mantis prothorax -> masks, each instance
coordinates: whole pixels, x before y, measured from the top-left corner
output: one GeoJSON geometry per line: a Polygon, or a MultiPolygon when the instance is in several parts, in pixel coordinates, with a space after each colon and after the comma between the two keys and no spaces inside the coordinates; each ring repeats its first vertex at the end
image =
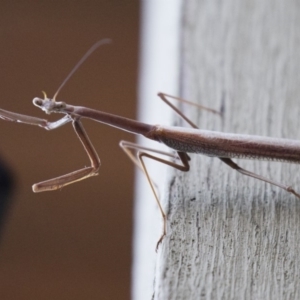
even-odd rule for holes
{"type": "MultiPolygon", "coordinates": [[[[158,242],[157,247],[166,234],[166,216],[161,205],[154,185],[147,171],[144,161],[145,157],[149,158],[168,165],[182,171],[189,171],[189,162],[190,158],[187,153],[198,153],[213,157],[217,157],[223,162],[240,173],[266,182],[279,187],[291,193],[300,198],[300,194],[296,193],[294,189],[290,187],[241,168],[231,158],[241,158],[269,160],[278,160],[293,163],[300,163],[300,141],[248,135],[224,133],[215,131],[201,130],[171,103],[168,97],[200,107],[183,99],[162,93],[157,95],[194,128],[190,128],[152,125],[81,106],[74,106],[55,100],[58,93],[65,83],[82,63],[95,49],[110,41],[106,39],[100,41],[93,46],[76,65],[57,91],[52,99],[46,98],[33,98],[33,104],[49,114],[54,113],[61,113],[66,115],[55,122],[48,122],[47,120],[15,113],[0,109],[0,118],[11,121],[40,126],[48,130],[52,130],[72,121],[74,129],[84,148],[91,162],[91,166],[76,171],[62,176],[38,183],[33,185],[33,192],[40,192],[60,189],[64,186],[89,177],[97,175],[100,165],[100,160],[80,121],[81,118],[87,118],[136,134],[140,134],[147,138],[165,144],[177,153],[169,153],[139,146],[130,142],[121,141],[120,145],[134,163],[138,165],[145,173],[154,194],[163,218],[163,233],[158,242]],[[155,153],[166,156],[171,160],[159,157],[149,153],[155,153]]],[[[219,115],[218,111],[204,107],[201,107],[219,115]]]]}

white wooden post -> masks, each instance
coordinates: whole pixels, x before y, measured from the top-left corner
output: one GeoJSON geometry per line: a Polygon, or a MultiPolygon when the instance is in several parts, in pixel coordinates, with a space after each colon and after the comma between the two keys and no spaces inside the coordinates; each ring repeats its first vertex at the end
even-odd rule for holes
{"type": "MultiPolygon", "coordinates": [[[[153,280],[153,299],[300,299],[300,200],[285,191],[266,183],[239,174],[217,159],[191,154],[191,170],[186,174],[169,169],[167,192],[163,200],[168,216],[168,233],[159,249],[156,259],[156,271],[153,280]]],[[[250,0],[240,1],[236,0],[222,1],[187,0],[183,2],[181,23],[182,27],[180,47],[181,53],[181,77],[177,85],[181,87],[180,96],[216,109],[224,109],[223,119],[205,112],[200,112],[191,107],[184,107],[184,112],[203,129],[255,135],[300,139],[300,7],[297,1],[289,0],[250,0]]],[[[241,167],[291,186],[300,192],[300,166],[285,163],[244,160],[235,160],[241,167]]]]}

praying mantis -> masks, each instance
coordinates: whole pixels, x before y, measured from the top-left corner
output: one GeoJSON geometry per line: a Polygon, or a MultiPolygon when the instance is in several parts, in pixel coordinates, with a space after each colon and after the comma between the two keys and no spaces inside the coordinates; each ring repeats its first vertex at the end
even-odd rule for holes
{"type": "Polygon", "coordinates": [[[124,141],[120,141],[120,146],[133,162],[143,170],[151,187],[163,219],[163,232],[157,244],[157,248],[166,234],[166,225],[167,219],[158,197],[155,185],[150,177],[143,158],[151,159],[168,165],[186,173],[190,168],[189,164],[190,158],[188,153],[197,153],[218,158],[228,166],[240,173],[266,182],[281,188],[299,198],[300,196],[293,188],[277,182],[239,167],[231,158],[240,158],[283,161],[291,163],[300,163],[300,141],[257,136],[253,135],[234,134],[205,130],[201,130],[168,100],[173,99],[208,110],[213,113],[221,115],[218,111],[192,103],[186,100],[163,93],[157,95],[193,128],[153,125],[133,120],[120,116],[81,106],[75,106],[56,100],[57,95],[61,89],[88,56],[102,45],[110,43],[110,39],[103,39],[93,45],[75,66],[60,86],[52,99],[47,97],[44,92],[44,98],[33,98],[33,104],[47,114],[58,113],[66,115],[56,121],[52,122],[42,119],[0,109],[0,119],[38,126],[48,130],[53,130],[71,122],[75,132],[82,144],[92,165],[52,179],[33,184],[33,192],[39,192],[57,190],[65,186],[92,176],[98,175],[100,164],[99,157],[81,123],[81,119],[87,118],[134,134],[138,134],[155,141],[164,144],[176,152],[172,153],[166,152],[150,148],[142,147],[136,144],[124,141]],[[168,159],[162,158],[164,155],[168,159]]]}

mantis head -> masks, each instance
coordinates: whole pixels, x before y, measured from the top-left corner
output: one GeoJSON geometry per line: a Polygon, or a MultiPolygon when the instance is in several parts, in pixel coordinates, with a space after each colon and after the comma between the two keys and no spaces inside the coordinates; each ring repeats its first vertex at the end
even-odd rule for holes
{"type": "Polygon", "coordinates": [[[51,114],[52,112],[61,113],[67,113],[63,111],[66,107],[66,103],[62,102],[56,102],[56,98],[61,89],[82,63],[93,53],[96,49],[105,44],[111,43],[111,39],[102,39],[93,45],[79,61],[71,71],[60,86],[54,95],[53,99],[47,98],[47,96],[45,92],[43,92],[44,96],[44,99],[39,98],[37,97],[33,99],[33,104],[43,110],[47,114],[51,114]]]}
{"type": "Polygon", "coordinates": [[[42,92],[44,93],[44,99],[39,98],[37,97],[33,99],[33,104],[43,110],[46,114],[50,114],[54,112],[59,113],[63,113],[64,108],[66,107],[66,103],[64,102],[56,102],[54,98],[53,99],[47,98],[46,93],[42,92]]]}

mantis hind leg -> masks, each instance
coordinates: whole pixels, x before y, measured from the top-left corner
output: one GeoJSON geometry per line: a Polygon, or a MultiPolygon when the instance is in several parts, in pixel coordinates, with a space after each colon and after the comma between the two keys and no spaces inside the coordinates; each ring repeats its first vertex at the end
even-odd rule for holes
{"type": "Polygon", "coordinates": [[[300,198],[300,194],[296,193],[296,192],[291,186],[287,186],[274,181],[269,179],[265,177],[254,173],[244,169],[240,167],[234,162],[229,158],[219,158],[220,160],[238,172],[244,175],[263,181],[269,183],[273,185],[281,188],[288,192],[292,193],[294,195],[299,198],[300,198]]]}
{"type": "MultiPolygon", "coordinates": [[[[290,193],[291,193],[297,197],[300,198],[300,194],[297,193],[292,187],[288,186],[282,184],[269,179],[263,176],[254,173],[244,169],[240,167],[234,162],[229,158],[225,158],[219,157],[220,160],[238,172],[244,175],[261,180],[281,188],[290,193]]],[[[181,98],[162,93],[159,93],[158,96],[168,105],[180,116],[195,129],[199,129],[200,128],[196,125],[190,120],[177,108],[166,98],[170,98],[191,105],[195,106],[201,109],[204,109],[213,113],[218,114],[222,117],[222,112],[191,102],[181,98]]]]}
{"type": "Polygon", "coordinates": [[[144,159],[145,157],[165,164],[172,167],[185,172],[189,171],[190,168],[189,163],[190,157],[184,152],[177,152],[177,155],[162,151],[150,148],[140,146],[137,144],[125,141],[121,141],[120,145],[123,150],[128,156],[145,174],[154,195],[163,219],[163,229],[162,234],[160,238],[157,243],[156,250],[166,234],[166,215],[163,209],[158,196],[157,191],[156,185],[151,178],[147,169],[144,159]],[[172,159],[180,160],[180,164],[148,153],[154,153],[166,156],[172,159]]]}

